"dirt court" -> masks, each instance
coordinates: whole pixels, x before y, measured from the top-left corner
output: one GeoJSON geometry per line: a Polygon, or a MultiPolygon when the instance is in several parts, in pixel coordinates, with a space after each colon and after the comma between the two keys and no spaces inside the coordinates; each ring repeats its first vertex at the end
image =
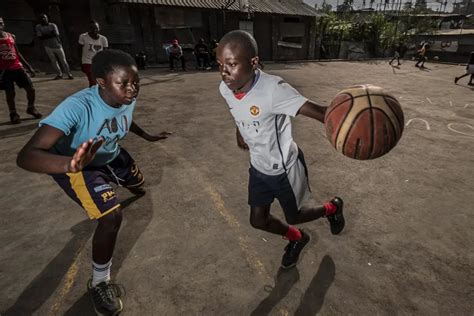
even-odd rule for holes
{"type": "MultiPolygon", "coordinates": [[[[124,220],[112,267],[114,278],[126,288],[124,315],[474,315],[473,251],[474,159],[474,89],[467,86],[466,78],[456,86],[452,79],[464,72],[464,67],[429,63],[424,71],[414,67],[414,62],[405,61],[400,69],[390,67],[386,62],[337,62],[267,65],[266,71],[283,77],[304,95],[326,105],[339,90],[355,83],[371,83],[384,87],[398,97],[404,109],[406,127],[401,141],[390,154],[372,161],[356,161],[338,154],[326,140],[322,124],[303,116],[294,120],[294,138],[306,155],[315,204],[338,194],[345,200],[346,230],[339,236],[331,235],[326,219],[302,225],[313,237],[297,267],[286,272],[278,270],[286,240],[252,228],[248,221],[249,209],[247,204],[248,154],[236,147],[234,122],[218,92],[219,76],[217,72],[169,72],[163,69],[154,69],[141,72],[142,86],[133,120],[150,132],[171,131],[175,134],[166,141],[151,144],[131,134],[121,143],[136,159],[147,179],[147,194],[137,200],[120,187],[118,191],[124,207],[124,220]]],[[[49,176],[22,171],[15,164],[17,152],[36,130],[37,120],[26,120],[20,125],[10,126],[3,93],[0,97],[0,178],[1,196],[0,315],[92,315],[93,310],[86,292],[86,284],[90,274],[91,237],[95,226],[80,208],[67,198],[49,176]]],[[[87,86],[86,79],[78,71],[74,81],[53,81],[41,76],[34,79],[39,109],[46,114],[67,96],[87,86]]],[[[24,91],[18,90],[18,110],[23,117],[26,106],[24,91]]],[[[282,215],[279,205],[274,203],[273,214],[282,215]]]]}

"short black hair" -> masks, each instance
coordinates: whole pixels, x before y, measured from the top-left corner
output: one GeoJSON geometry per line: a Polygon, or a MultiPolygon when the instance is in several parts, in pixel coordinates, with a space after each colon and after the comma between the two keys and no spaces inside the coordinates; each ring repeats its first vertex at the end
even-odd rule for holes
{"type": "Polygon", "coordinates": [[[256,41],[253,36],[249,33],[245,31],[239,30],[234,30],[224,35],[220,41],[219,45],[222,47],[226,45],[239,46],[242,48],[244,53],[250,58],[256,57],[258,54],[258,46],[256,41]]]}
{"type": "Polygon", "coordinates": [[[94,78],[104,78],[117,67],[127,67],[136,66],[136,62],[132,56],[125,52],[120,50],[111,49],[107,49],[97,53],[92,59],[92,74],[94,78]]]}

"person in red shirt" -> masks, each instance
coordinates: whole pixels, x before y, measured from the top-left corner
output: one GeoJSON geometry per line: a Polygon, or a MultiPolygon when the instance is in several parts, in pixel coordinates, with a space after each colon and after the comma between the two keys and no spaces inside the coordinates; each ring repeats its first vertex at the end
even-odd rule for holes
{"type": "Polygon", "coordinates": [[[30,77],[27,72],[28,71],[34,77],[34,70],[23,57],[20,53],[15,43],[15,36],[12,34],[4,31],[5,26],[3,18],[0,16],[0,90],[5,90],[6,98],[10,113],[10,120],[12,124],[19,124],[21,121],[20,117],[16,111],[15,98],[15,83],[21,88],[25,89],[27,95],[28,105],[26,112],[36,118],[41,118],[42,114],[38,112],[34,105],[35,99],[35,91],[30,77]]]}

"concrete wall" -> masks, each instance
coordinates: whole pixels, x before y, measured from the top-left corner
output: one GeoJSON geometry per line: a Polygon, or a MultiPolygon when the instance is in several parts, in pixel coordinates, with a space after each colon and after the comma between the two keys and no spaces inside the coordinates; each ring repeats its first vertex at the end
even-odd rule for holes
{"type": "MultiPolygon", "coordinates": [[[[466,63],[469,57],[470,52],[474,50],[474,34],[462,34],[460,35],[433,35],[417,36],[412,39],[413,46],[417,45],[423,41],[429,41],[431,44],[427,54],[428,58],[430,59],[436,56],[442,61],[466,63]]],[[[407,53],[413,56],[416,52],[416,47],[407,53]]]]}

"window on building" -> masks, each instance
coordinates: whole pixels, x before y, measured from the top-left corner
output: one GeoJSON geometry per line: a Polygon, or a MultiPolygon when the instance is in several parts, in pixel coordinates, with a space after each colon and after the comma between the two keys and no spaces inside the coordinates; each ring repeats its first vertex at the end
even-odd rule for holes
{"type": "Polygon", "coordinates": [[[284,23],[300,23],[301,21],[302,20],[298,17],[285,17],[284,19],[284,23]]]}
{"type": "Polygon", "coordinates": [[[251,34],[254,35],[253,30],[253,21],[239,21],[239,29],[245,31],[246,31],[251,34]]]}

